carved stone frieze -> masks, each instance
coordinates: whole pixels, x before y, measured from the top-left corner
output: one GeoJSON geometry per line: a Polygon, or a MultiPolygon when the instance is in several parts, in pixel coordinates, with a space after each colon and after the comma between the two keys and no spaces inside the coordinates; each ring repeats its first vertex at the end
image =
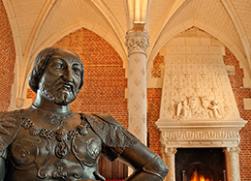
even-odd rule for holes
{"type": "Polygon", "coordinates": [[[246,122],[241,119],[229,121],[222,121],[214,120],[216,121],[206,120],[208,121],[203,120],[199,121],[200,120],[195,120],[191,121],[187,120],[182,120],[176,121],[163,119],[159,119],[156,123],[161,132],[161,142],[164,147],[178,147],[176,148],[183,147],[237,147],[240,142],[240,137],[239,133],[240,129],[244,126],[246,122]]]}
{"type": "Polygon", "coordinates": [[[128,31],[126,37],[126,45],[128,48],[128,54],[129,56],[134,53],[141,53],[146,54],[146,50],[149,45],[148,34],[146,32],[128,31]]]}
{"type": "Polygon", "coordinates": [[[162,135],[165,141],[176,141],[183,140],[181,141],[187,140],[191,141],[196,140],[194,141],[203,140],[239,140],[239,135],[238,130],[227,130],[218,128],[216,129],[188,129],[184,130],[182,129],[177,130],[179,129],[165,131],[162,135]]]}
{"type": "Polygon", "coordinates": [[[195,128],[192,127],[188,128],[169,128],[161,130],[161,142],[164,147],[229,147],[229,146],[233,147],[238,146],[240,142],[239,129],[237,128],[222,128],[218,127],[214,128],[195,128]]]}

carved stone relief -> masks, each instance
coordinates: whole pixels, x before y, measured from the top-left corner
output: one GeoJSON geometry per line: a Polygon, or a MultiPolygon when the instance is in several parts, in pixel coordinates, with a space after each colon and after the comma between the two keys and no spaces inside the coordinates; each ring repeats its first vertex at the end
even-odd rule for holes
{"type": "Polygon", "coordinates": [[[222,118],[222,111],[217,100],[209,100],[209,98],[205,97],[200,97],[190,96],[192,97],[187,97],[176,105],[175,104],[176,110],[176,115],[175,115],[177,119],[197,119],[199,118],[218,119],[222,118]]]}
{"type": "Polygon", "coordinates": [[[167,55],[166,62],[164,82],[162,98],[160,118],[166,118],[172,120],[177,120],[181,119],[186,120],[193,120],[197,119],[202,120],[230,120],[240,117],[237,108],[232,91],[231,87],[222,57],[223,56],[209,55],[167,55]]]}

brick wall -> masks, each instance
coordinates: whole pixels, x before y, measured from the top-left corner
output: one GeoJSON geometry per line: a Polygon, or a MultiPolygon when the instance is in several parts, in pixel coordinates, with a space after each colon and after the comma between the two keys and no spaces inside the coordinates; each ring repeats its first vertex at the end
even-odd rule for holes
{"type": "MultiPolygon", "coordinates": [[[[148,103],[147,108],[148,108],[147,112],[148,128],[148,144],[151,149],[152,150],[156,153],[160,155],[161,155],[160,133],[155,123],[159,119],[160,109],[161,99],[161,95],[162,89],[160,88],[148,88],[147,93],[148,103]]],[[[153,62],[153,67],[151,71],[152,76],[155,78],[164,78],[162,77],[161,76],[161,66],[164,66],[164,56],[163,56],[158,53],[153,62]]]]}
{"type": "Polygon", "coordinates": [[[156,88],[150,88],[147,90],[148,102],[147,118],[148,120],[148,144],[151,149],[152,150],[156,153],[160,155],[161,154],[160,147],[161,149],[160,138],[160,132],[157,128],[155,122],[159,119],[160,107],[161,93],[162,89],[156,88]]]}
{"type": "Polygon", "coordinates": [[[250,124],[251,118],[251,110],[244,110],[244,107],[243,98],[251,98],[251,89],[247,88],[243,88],[243,71],[240,67],[239,62],[233,54],[227,49],[226,50],[226,55],[224,59],[225,64],[229,65],[233,65],[235,68],[235,75],[229,76],[231,84],[236,100],[240,114],[241,118],[248,121],[248,122],[245,127],[245,128],[242,129],[240,134],[241,138],[240,151],[240,165],[241,177],[241,181],[251,181],[251,171],[250,173],[251,167],[251,122],[250,124]]]}
{"type": "Polygon", "coordinates": [[[11,86],[14,80],[14,75],[13,70],[14,72],[15,56],[15,49],[12,35],[11,30],[6,13],[2,0],[0,0],[0,66],[0,96],[0,111],[5,111],[7,110],[10,103],[11,95],[11,86]]]}
{"type": "Polygon", "coordinates": [[[124,97],[125,88],[127,85],[127,81],[125,78],[125,71],[123,68],[123,63],[121,59],[114,49],[103,39],[94,33],[86,29],[83,28],[68,35],[61,40],[55,44],[55,46],[65,48],[74,52],[80,55],[84,62],[85,69],[84,78],[84,85],[76,100],[72,106],[74,111],[78,111],[90,113],[96,112],[101,113],[106,113],[110,114],[120,121],[123,125],[127,127],[127,121],[128,117],[127,112],[127,101],[124,97]]]}

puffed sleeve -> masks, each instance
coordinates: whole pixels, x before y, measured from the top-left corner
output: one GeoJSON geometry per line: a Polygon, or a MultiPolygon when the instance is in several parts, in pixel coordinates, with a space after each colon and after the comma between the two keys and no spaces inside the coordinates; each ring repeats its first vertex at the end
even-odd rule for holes
{"type": "Polygon", "coordinates": [[[99,136],[103,143],[102,148],[103,146],[102,151],[110,160],[114,160],[115,159],[127,148],[131,147],[138,142],[139,142],[137,138],[130,133],[122,126],[112,117],[108,115],[84,115],[85,118],[90,125],[93,131],[99,136]]]}
{"type": "Polygon", "coordinates": [[[6,155],[6,148],[12,143],[15,138],[20,127],[18,116],[19,115],[18,111],[14,111],[12,112],[0,112],[0,155],[1,157],[5,157],[6,155]]]}

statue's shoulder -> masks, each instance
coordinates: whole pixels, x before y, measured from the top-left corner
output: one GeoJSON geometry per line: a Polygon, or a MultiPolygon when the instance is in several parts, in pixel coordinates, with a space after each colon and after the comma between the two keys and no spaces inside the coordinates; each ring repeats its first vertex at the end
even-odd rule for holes
{"type": "Polygon", "coordinates": [[[17,110],[2,112],[0,112],[0,118],[13,117],[14,117],[21,114],[21,113],[25,111],[24,109],[19,109],[21,110],[17,110]]]}
{"type": "Polygon", "coordinates": [[[109,136],[109,133],[110,135],[112,131],[114,133],[116,132],[120,132],[117,130],[121,130],[124,129],[121,124],[112,117],[113,116],[102,114],[83,114],[82,112],[81,117],[81,119],[87,122],[93,130],[99,136],[102,138],[109,136]]]}
{"type": "Polygon", "coordinates": [[[17,110],[13,111],[5,112],[0,112],[0,155],[2,151],[6,149],[6,147],[12,143],[19,130],[20,126],[20,122],[22,111],[23,110],[17,110]]]}
{"type": "Polygon", "coordinates": [[[121,148],[123,149],[130,146],[138,141],[138,139],[136,138],[129,132],[117,121],[111,116],[109,115],[97,114],[85,115],[87,114],[82,114],[82,119],[85,119],[90,125],[92,129],[101,139],[106,146],[111,147],[121,148]]]}
{"type": "Polygon", "coordinates": [[[102,126],[102,125],[121,127],[121,124],[115,120],[112,116],[105,114],[83,114],[82,112],[82,116],[92,125],[97,124],[97,126],[102,126]]]}
{"type": "MultiPolygon", "coordinates": [[[[13,110],[15,111],[1,112],[0,113],[0,130],[4,127],[8,128],[12,128],[12,126],[18,126],[20,122],[21,116],[24,111],[22,110],[13,110]],[[9,125],[10,126],[5,126],[5,125],[9,125]]],[[[0,131],[0,135],[2,132],[3,131],[0,131]]]]}

